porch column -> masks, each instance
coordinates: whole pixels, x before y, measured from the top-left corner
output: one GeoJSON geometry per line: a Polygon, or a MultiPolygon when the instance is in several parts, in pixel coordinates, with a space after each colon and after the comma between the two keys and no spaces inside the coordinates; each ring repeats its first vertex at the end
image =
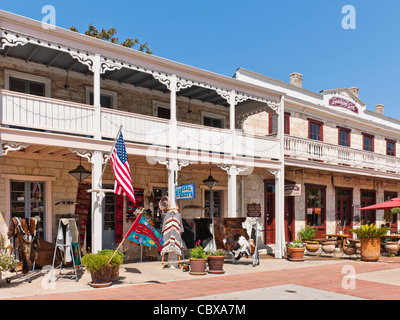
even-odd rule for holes
{"type": "Polygon", "coordinates": [[[277,258],[283,258],[285,251],[285,239],[284,216],[284,198],[285,200],[284,191],[284,174],[285,176],[284,167],[284,100],[284,96],[281,97],[280,107],[278,111],[278,137],[280,145],[279,159],[281,163],[280,168],[275,175],[276,182],[275,193],[275,201],[276,205],[275,212],[275,222],[276,236],[275,243],[276,241],[275,256],[277,258]]]}
{"type": "MultiPolygon", "coordinates": [[[[96,253],[102,249],[102,224],[103,220],[102,213],[102,203],[103,197],[101,193],[96,192],[92,192],[91,206],[92,210],[91,214],[92,216],[92,237],[91,252],[96,253]]],[[[99,54],[95,54],[93,61],[93,99],[95,112],[93,122],[94,139],[101,139],[101,115],[100,90],[101,58],[99,54]]],[[[92,160],[92,189],[97,190],[102,188],[102,152],[98,151],[93,151],[92,160]]]]}
{"type": "Polygon", "coordinates": [[[101,104],[100,100],[101,90],[100,84],[101,64],[101,58],[99,54],[94,55],[93,64],[93,103],[95,111],[94,114],[93,128],[94,138],[97,139],[101,139],[101,104]]]}
{"type": "Polygon", "coordinates": [[[176,109],[177,111],[176,103],[177,81],[176,75],[174,74],[170,76],[170,119],[169,142],[170,147],[169,150],[169,154],[168,177],[168,195],[171,209],[177,207],[175,196],[175,187],[177,179],[178,170],[177,149],[177,116],[176,109]]]}
{"type": "MultiPolygon", "coordinates": [[[[92,198],[91,202],[92,206],[92,229],[91,227],[92,237],[91,252],[96,253],[102,249],[102,227],[103,221],[102,206],[102,202],[104,198],[104,194],[100,192],[92,192],[92,198]]],[[[103,153],[100,151],[94,151],[92,157],[92,189],[97,190],[102,189],[102,171],[103,153]]]]}
{"type": "Polygon", "coordinates": [[[238,217],[237,208],[237,175],[241,172],[246,170],[248,168],[244,167],[238,167],[235,165],[216,165],[219,167],[224,170],[228,173],[228,217],[238,217]]]}

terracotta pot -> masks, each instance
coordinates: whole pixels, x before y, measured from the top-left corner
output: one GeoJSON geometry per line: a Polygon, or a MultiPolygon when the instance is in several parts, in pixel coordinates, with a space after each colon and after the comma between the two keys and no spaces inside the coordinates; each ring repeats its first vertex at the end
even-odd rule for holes
{"type": "Polygon", "coordinates": [[[344,244],[343,246],[343,250],[344,254],[348,255],[352,256],[350,255],[356,254],[357,248],[356,249],[356,244],[344,244]]]}
{"type": "Polygon", "coordinates": [[[366,261],[372,261],[370,262],[378,261],[380,256],[380,238],[361,238],[361,260],[366,261]]]}
{"type": "Polygon", "coordinates": [[[102,284],[107,284],[111,285],[111,279],[113,267],[112,265],[107,265],[106,267],[100,270],[95,272],[91,272],[91,275],[92,281],[91,285],[102,284]]]}
{"type": "Polygon", "coordinates": [[[310,240],[308,241],[306,241],[306,248],[308,252],[314,252],[318,251],[320,246],[318,241],[314,241],[310,240]]]}
{"type": "Polygon", "coordinates": [[[288,247],[289,259],[291,261],[304,261],[304,255],[305,247],[301,248],[292,248],[288,247]]]}
{"type": "Polygon", "coordinates": [[[205,275],[206,273],[205,268],[206,270],[206,267],[207,259],[189,259],[190,261],[190,271],[189,273],[193,275],[205,275]]]}
{"type": "Polygon", "coordinates": [[[335,250],[337,243],[337,241],[335,240],[329,240],[322,242],[321,249],[324,253],[328,254],[332,254],[335,250]]]}
{"type": "Polygon", "coordinates": [[[386,242],[385,246],[386,250],[389,254],[395,254],[399,252],[400,248],[398,242],[386,242]]]}
{"type": "Polygon", "coordinates": [[[223,266],[225,258],[225,256],[209,256],[208,259],[208,272],[212,274],[222,274],[226,272],[223,270],[223,266]]]}

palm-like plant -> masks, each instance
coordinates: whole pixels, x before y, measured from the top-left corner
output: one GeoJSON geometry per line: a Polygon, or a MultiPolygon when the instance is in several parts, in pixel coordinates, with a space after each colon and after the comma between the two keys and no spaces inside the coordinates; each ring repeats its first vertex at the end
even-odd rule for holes
{"type": "Polygon", "coordinates": [[[383,235],[385,235],[390,228],[386,227],[376,227],[376,225],[372,224],[369,225],[367,224],[362,226],[358,229],[351,229],[350,231],[356,234],[361,238],[379,238],[383,235]]]}

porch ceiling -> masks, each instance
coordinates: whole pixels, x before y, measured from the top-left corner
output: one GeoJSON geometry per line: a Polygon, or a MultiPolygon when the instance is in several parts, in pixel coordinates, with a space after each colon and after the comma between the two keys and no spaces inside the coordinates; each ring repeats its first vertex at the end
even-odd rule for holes
{"type": "MultiPolygon", "coordinates": [[[[60,51],[37,44],[29,43],[13,47],[7,46],[2,51],[0,48],[0,56],[16,58],[28,62],[32,62],[42,64],[48,67],[53,67],[62,69],[68,71],[78,72],[87,75],[92,73],[87,66],[81,63],[66,52],[60,51]]],[[[169,92],[167,87],[148,73],[138,71],[123,67],[120,70],[108,71],[101,75],[103,80],[107,79],[119,82],[119,84],[129,84],[136,87],[140,87],[165,93],[169,92]]],[[[215,105],[222,105],[229,108],[228,102],[213,90],[194,85],[192,87],[178,91],[176,96],[179,96],[211,103],[215,105]]]]}

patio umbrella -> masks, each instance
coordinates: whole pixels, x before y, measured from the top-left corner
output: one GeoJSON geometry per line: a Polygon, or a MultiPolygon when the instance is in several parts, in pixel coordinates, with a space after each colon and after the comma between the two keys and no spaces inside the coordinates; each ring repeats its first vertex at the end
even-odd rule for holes
{"type": "Polygon", "coordinates": [[[365,207],[358,209],[359,210],[386,210],[398,207],[400,207],[400,198],[394,198],[384,202],[380,203],[365,207]]]}

